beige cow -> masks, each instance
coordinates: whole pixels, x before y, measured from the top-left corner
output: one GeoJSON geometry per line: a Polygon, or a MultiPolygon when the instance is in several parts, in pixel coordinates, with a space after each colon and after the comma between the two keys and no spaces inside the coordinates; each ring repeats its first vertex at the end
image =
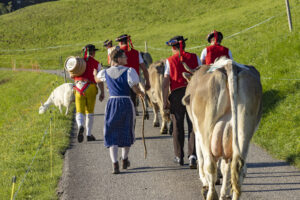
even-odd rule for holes
{"type": "Polygon", "coordinates": [[[215,182],[217,178],[217,161],[222,158],[221,168],[223,179],[220,195],[220,199],[226,198],[226,180],[228,176],[229,168],[231,161],[231,181],[233,193],[233,199],[239,199],[241,192],[241,187],[246,171],[246,159],[251,139],[258,126],[261,117],[262,107],[262,89],[259,72],[253,66],[246,66],[238,64],[227,58],[222,58],[212,66],[201,66],[191,77],[189,73],[184,74],[185,78],[190,79],[183,102],[186,105],[188,113],[192,121],[194,130],[196,137],[196,145],[199,169],[199,175],[202,182],[204,191],[203,194],[206,199],[212,200],[219,199],[215,189],[215,182]]]}
{"type": "Polygon", "coordinates": [[[154,63],[150,65],[148,70],[151,88],[146,93],[149,98],[149,103],[150,105],[153,109],[154,115],[153,126],[155,127],[159,127],[160,125],[158,117],[158,112],[160,112],[162,120],[162,125],[160,131],[161,134],[167,134],[168,130],[168,126],[167,125],[168,121],[170,121],[170,115],[169,110],[167,110],[163,109],[162,89],[162,85],[164,73],[164,60],[162,60],[154,63]]]}

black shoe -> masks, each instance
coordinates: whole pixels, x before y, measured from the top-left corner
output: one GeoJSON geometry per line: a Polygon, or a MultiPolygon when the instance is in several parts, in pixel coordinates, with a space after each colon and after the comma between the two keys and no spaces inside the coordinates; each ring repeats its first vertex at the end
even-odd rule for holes
{"type": "Polygon", "coordinates": [[[129,162],[128,158],[127,158],[123,160],[122,158],[122,169],[126,169],[130,166],[130,162],[129,162]]]}
{"type": "Polygon", "coordinates": [[[189,165],[190,169],[197,169],[197,163],[195,158],[191,158],[189,161],[189,165]]]}
{"type": "Polygon", "coordinates": [[[87,137],[87,141],[95,141],[97,139],[92,135],[88,136],[87,137]]]}
{"type": "Polygon", "coordinates": [[[174,163],[178,164],[182,166],[184,165],[184,163],[183,158],[180,158],[176,156],[174,159],[174,163]]]}
{"type": "Polygon", "coordinates": [[[84,130],[84,127],[83,126],[79,126],[81,127],[79,128],[77,138],[79,143],[81,143],[82,142],[84,138],[83,134],[84,130]]]}
{"type": "Polygon", "coordinates": [[[119,174],[120,172],[119,167],[119,163],[118,162],[114,163],[113,163],[112,167],[113,165],[113,169],[112,174],[119,174]]]}

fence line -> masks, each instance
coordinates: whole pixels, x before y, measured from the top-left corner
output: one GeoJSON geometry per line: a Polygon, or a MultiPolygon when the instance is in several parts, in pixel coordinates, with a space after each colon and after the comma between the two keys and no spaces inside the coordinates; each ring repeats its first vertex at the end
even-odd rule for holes
{"type": "Polygon", "coordinates": [[[47,130],[46,130],[43,136],[39,146],[38,147],[36,152],[28,168],[27,169],[25,174],[17,190],[14,195],[13,200],[15,200],[16,196],[17,197],[19,190],[20,192],[21,187],[26,179],[27,175],[28,174],[35,159],[44,141],[45,137],[47,134],[47,130]]]}

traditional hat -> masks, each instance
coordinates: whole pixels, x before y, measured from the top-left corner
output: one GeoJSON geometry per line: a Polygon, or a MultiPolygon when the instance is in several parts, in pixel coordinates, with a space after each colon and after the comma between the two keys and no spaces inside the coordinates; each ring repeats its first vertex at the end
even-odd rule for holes
{"type": "Polygon", "coordinates": [[[223,37],[222,33],[214,30],[215,31],[212,31],[209,35],[208,33],[207,40],[210,44],[212,38],[215,38],[213,37],[217,38],[217,42],[221,43],[220,42],[222,41],[223,37]]]}
{"type": "Polygon", "coordinates": [[[117,37],[115,41],[117,42],[121,42],[125,41],[126,42],[129,37],[130,39],[130,36],[126,34],[124,34],[122,35],[118,37],[117,37]]]}
{"type": "Polygon", "coordinates": [[[112,44],[112,40],[108,40],[104,41],[103,47],[104,46],[105,47],[109,45],[110,44],[112,44]]]}
{"type": "Polygon", "coordinates": [[[96,48],[95,45],[91,44],[87,44],[83,49],[84,50],[88,50],[89,52],[94,51],[100,50],[96,48]]]}
{"type": "Polygon", "coordinates": [[[82,50],[83,50],[83,57],[88,60],[89,57],[91,52],[93,52],[98,50],[100,50],[96,48],[95,45],[91,44],[86,45],[82,50]]]}
{"type": "Polygon", "coordinates": [[[168,41],[165,43],[169,46],[174,46],[179,45],[180,41],[184,42],[188,40],[189,39],[182,37],[184,36],[176,36],[172,38],[168,41]]]}

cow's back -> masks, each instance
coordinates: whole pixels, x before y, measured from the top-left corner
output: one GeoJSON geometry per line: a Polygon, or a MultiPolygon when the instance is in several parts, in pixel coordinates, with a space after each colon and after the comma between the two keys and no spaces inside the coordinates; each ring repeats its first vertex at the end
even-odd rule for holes
{"type": "Polygon", "coordinates": [[[224,70],[222,69],[217,70],[211,73],[206,71],[210,68],[204,65],[199,70],[195,72],[190,81],[188,85],[186,90],[186,94],[184,98],[184,102],[187,106],[188,111],[191,118],[195,118],[192,116],[198,116],[196,117],[200,124],[201,132],[204,132],[204,128],[208,128],[213,127],[217,120],[226,113],[230,111],[230,103],[228,90],[227,85],[227,76],[224,70]]]}

